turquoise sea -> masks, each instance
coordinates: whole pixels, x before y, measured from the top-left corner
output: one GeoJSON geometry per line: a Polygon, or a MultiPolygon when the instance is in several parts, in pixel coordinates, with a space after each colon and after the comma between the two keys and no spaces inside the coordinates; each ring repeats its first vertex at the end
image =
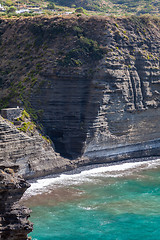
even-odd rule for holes
{"type": "Polygon", "coordinates": [[[160,240],[160,159],[151,161],[123,163],[119,165],[107,166],[100,166],[89,169],[81,169],[81,172],[62,174],[58,176],[51,176],[43,179],[39,179],[31,185],[31,187],[26,193],[23,200],[32,210],[31,218],[30,219],[34,224],[34,230],[29,236],[34,240],[160,240]]]}

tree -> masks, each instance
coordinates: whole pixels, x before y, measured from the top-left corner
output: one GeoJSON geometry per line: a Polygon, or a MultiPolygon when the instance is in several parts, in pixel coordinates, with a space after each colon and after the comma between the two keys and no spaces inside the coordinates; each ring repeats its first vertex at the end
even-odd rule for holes
{"type": "Polygon", "coordinates": [[[12,0],[5,0],[7,1],[1,3],[4,3],[2,4],[8,6],[9,7],[13,5],[13,4],[12,0]]]}
{"type": "Polygon", "coordinates": [[[7,14],[11,13],[15,13],[17,9],[13,6],[12,6],[8,8],[6,12],[7,12],[7,14]]]}
{"type": "Polygon", "coordinates": [[[75,12],[78,13],[85,13],[84,9],[81,7],[77,8],[76,8],[75,12]]]}
{"type": "Polygon", "coordinates": [[[50,2],[47,6],[48,9],[55,9],[55,4],[51,2],[51,4],[50,2]]]}

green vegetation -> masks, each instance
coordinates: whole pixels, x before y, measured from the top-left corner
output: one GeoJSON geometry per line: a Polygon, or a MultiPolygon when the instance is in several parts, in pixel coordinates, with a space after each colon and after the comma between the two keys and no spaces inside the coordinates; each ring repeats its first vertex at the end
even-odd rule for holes
{"type": "MultiPolygon", "coordinates": [[[[66,7],[71,8],[74,13],[73,7],[78,15],[83,14],[85,14],[85,10],[89,11],[93,11],[97,13],[101,12],[109,14],[123,15],[130,14],[135,14],[137,15],[150,13],[148,14],[156,14],[154,15],[160,14],[160,1],[158,0],[134,0],[136,1],[130,0],[109,0],[111,1],[105,0],[28,0],[27,2],[27,6],[38,7],[45,10],[46,9],[56,9],[57,11],[61,10],[62,11],[67,11],[66,7]]],[[[24,0],[0,0],[0,3],[7,7],[19,7],[19,5],[24,6],[26,6],[26,1],[24,0]]],[[[33,13],[23,13],[22,15],[26,16],[33,13]]],[[[48,12],[45,13],[50,14],[54,14],[51,12],[46,11],[48,12]]],[[[4,12],[0,14],[4,15],[4,12]]],[[[90,14],[94,14],[92,13],[90,12],[90,14]]],[[[14,14],[14,12],[11,13],[14,14]]]]}
{"type": "Polygon", "coordinates": [[[75,39],[76,47],[73,47],[70,51],[70,49],[64,53],[63,52],[61,53],[62,57],[59,60],[59,64],[63,66],[80,66],[84,63],[85,63],[87,59],[90,59],[91,62],[98,60],[99,60],[104,57],[105,52],[104,48],[100,46],[98,42],[86,36],[85,33],[84,29],[79,26],[73,26],[70,30],[71,33],[75,39]]]}
{"type": "Polygon", "coordinates": [[[60,62],[61,65],[67,65],[78,66],[82,65],[82,62],[84,59],[91,58],[93,62],[95,60],[100,60],[103,56],[104,55],[104,51],[103,48],[101,48],[97,42],[91,39],[87,38],[83,36],[80,36],[77,42],[77,48],[68,51],[65,56],[60,62]]]}
{"type": "MultiPolygon", "coordinates": [[[[33,135],[36,129],[39,129],[39,131],[42,131],[42,127],[31,120],[31,117],[29,113],[25,110],[23,110],[21,117],[17,118],[17,121],[20,122],[21,126],[17,128],[18,130],[23,132],[29,134],[33,135]]],[[[40,132],[39,134],[47,143],[51,144],[52,142],[47,136],[43,135],[40,132]]],[[[33,118],[33,111],[34,111],[32,108],[32,114],[31,114],[33,118]]]]}
{"type": "Polygon", "coordinates": [[[52,0],[54,3],[59,5],[71,7],[82,8],[93,11],[97,11],[110,13],[119,14],[121,15],[126,13],[131,14],[129,13],[140,14],[147,14],[145,13],[155,14],[160,13],[160,1],[158,0],[135,0],[137,1],[129,0],[109,0],[111,1],[105,0],[80,0],[82,1],[76,0],[52,0]]]}
{"type": "Polygon", "coordinates": [[[51,142],[50,138],[48,138],[48,137],[41,134],[40,135],[47,143],[52,144],[52,140],[51,142]]]}
{"type": "Polygon", "coordinates": [[[26,133],[33,133],[36,127],[37,126],[33,123],[35,122],[32,122],[30,116],[26,111],[27,110],[23,110],[22,115],[20,118],[17,118],[17,121],[20,122],[21,126],[17,128],[19,129],[18,130],[22,131],[26,133]]]}
{"type": "Polygon", "coordinates": [[[49,9],[55,9],[55,4],[51,2],[47,5],[48,10],[49,9]]]}
{"type": "Polygon", "coordinates": [[[81,7],[77,8],[76,8],[75,12],[78,13],[85,13],[85,10],[81,7]]]}
{"type": "Polygon", "coordinates": [[[11,14],[16,12],[17,9],[13,6],[12,6],[8,8],[6,12],[8,13],[6,14],[10,14],[11,12],[11,14]]]}
{"type": "Polygon", "coordinates": [[[20,118],[17,118],[17,121],[24,121],[26,117],[28,120],[30,117],[28,113],[27,114],[26,110],[23,110],[22,115],[20,118]]]}
{"type": "MultiPolygon", "coordinates": [[[[32,136],[36,130],[37,129],[41,132],[43,132],[43,126],[41,125],[36,124],[35,122],[31,120],[31,117],[29,113],[25,110],[23,110],[21,117],[17,118],[16,121],[17,122],[12,123],[11,121],[11,123],[16,125],[16,126],[18,125],[17,129],[22,132],[27,133],[27,134],[32,136]]],[[[41,134],[40,132],[39,134],[47,143],[52,144],[52,142],[49,137],[46,136],[41,134]]],[[[32,108],[32,115],[34,110],[32,108]]]]}
{"type": "Polygon", "coordinates": [[[22,122],[22,127],[20,127],[17,129],[26,133],[27,131],[32,132],[34,130],[35,126],[33,122],[24,122],[23,124],[22,122]]]}

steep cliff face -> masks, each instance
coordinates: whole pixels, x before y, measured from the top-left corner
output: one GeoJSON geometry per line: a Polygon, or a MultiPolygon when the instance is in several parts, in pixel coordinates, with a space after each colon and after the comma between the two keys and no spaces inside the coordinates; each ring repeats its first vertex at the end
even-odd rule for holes
{"type": "Polygon", "coordinates": [[[159,130],[160,124],[159,120],[160,116],[159,105],[160,107],[160,75],[159,56],[160,36],[157,28],[152,25],[153,29],[150,29],[147,35],[146,29],[136,29],[130,22],[126,22],[125,29],[120,28],[124,26],[124,25],[119,26],[119,32],[115,34],[108,30],[106,33],[106,43],[110,46],[114,46],[115,50],[109,53],[106,58],[101,61],[97,67],[101,70],[93,75],[93,86],[90,97],[89,105],[93,107],[94,101],[98,102],[98,110],[96,118],[93,121],[93,127],[89,129],[89,135],[85,150],[85,155],[101,155],[106,156],[113,155],[116,153],[123,153],[138,151],[144,152],[153,150],[154,154],[159,154],[160,134],[159,130]],[[101,152],[94,153],[96,150],[100,150],[101,152]]]}
{"type": "MultiPolygon", "coordinates": [[[[135,157],[159,155],[160,143],[160,69],[159,65],[160,27],[160,19],[144,17],[138,18],[133,17],[116,19],[112,18],[82,17],[56,17],[54,18],[41,18],[10,20],[3,20],[1,24],[1,57],[2,61],[1,70],[1,89],[0,93],[2,98],[1,105],[7,104],[11,106],[21,104],[30,110],[34,110],[47,135],[54,141],[55,150],[63,157],[73,159],[79,158],[88,160],[84,163],[100,162],[135,157]],[[14,38],[18,47],[15,48],[14,38]]],[[[44,154],[44,145],[39,139],[32,139],[27,137],[15,130],[11,134],[17,133],[17,138],[13,137],[8,140],[3,140],[9,136],[6,123],[4,127],[1,119],[1,127],[4,131],[1,143],[6,150],[1,152],[2,159],[10,158],[14,161],[30,164],[27,171],[32,172],[29,168],[32,164],[33,172],[38,170],[41,174],[46,167],[51,173],[57,164],[59,169],[63,166],[74,164],[77,160],[73,161],[57,157],[54,151],[47,149],[44,154]],[[29,161],[29,151],[33,160],[29,161]],[[22,141],[18,148],[19,137],[22,141]],[[14,144],[13,139],[18,139],[14,144]],[[16,153],[11,155],[12,151],[16,153]],[[36,155],[39,150],[40,154],[36,155]]]]}
{"type": "Polygon", "coordinates": [[[18,202],[27,188],[30,186],[26,181],[17,175],[17,166],[9,165],[6,168],[6,163],[2,164],[1,162],[0,167],[0,239],[5,240],[26,240],[28,239],[27,234],[31,232],[32,230],[32,225],[28,220],[29,215],[30,217],[30,210],[24,206],[20,206],[18,202]]]}
{"type": "Polygon", "coordinates": [[[51,145],[44,139],[40,136],[38,132],[35,132],[33,136],[28,136],[27,134],[20,131],[11,123],[9,121],[5,120],[0,116],[0,162],[11,162],[20,166],[19,173],[28,178],[37,177],[41,175],[46,175],[51,173],[54,168],[58,173],[59,169],[67,170],[66,166],[70,160],[64,159],[57,154],[53,149],[51,145]]]}
{"type": "Polygon", "coordinates": [[[65,72],[61,70],[57,73],[51,68],[41,75],[47,84],[40,88],[38,94],[32,95],[32,102],[36,109],[41,101],[41,107],[44,111],[42,121],[47,133],[53,139],[57,151],[64,155],[74,158],[81,155],[92,157],[107,157],[118,154],[127,154],[131,152],[133,156],[152,154],[159,154],[158,149],[160,145],[160,121],[160,113],[159,109],[160,103],[160,79],[159,56],[159,46],[160,42],[159,25],[153,22],[147,26],[144,19],[139,22],[127,19],[122,19],[115,23],[105,22],[105,28],[98,37],[101,45],[107,49],[107,53],[100,60],[89,65],[86,61],[91,74],[85,73],[85,69],[80,67],[73,71],[73,68],[65,72]]]}

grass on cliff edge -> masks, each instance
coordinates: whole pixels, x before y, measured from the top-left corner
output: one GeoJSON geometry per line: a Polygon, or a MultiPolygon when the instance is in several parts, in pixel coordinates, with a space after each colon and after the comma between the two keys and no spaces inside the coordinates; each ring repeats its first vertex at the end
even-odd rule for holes
{"type": "MultiPolygon", "coordinates": [[[[22,115],[18,118],[17,119],[18,122],[20,122],[21,126],[17,127],[18,130],[28,134],[32,136],[36,130],[37,128],[40,132],[40,129],[38,125],[36,125],[36,123],[32,121],[31,117],[27,111],[25,110],[23,110],[22,115]]],[[[52,142],[49,137],[44,135],[44,132],[43,134],[39,132],[39,134],[48,144],[52,144],[52,142]]]]}

